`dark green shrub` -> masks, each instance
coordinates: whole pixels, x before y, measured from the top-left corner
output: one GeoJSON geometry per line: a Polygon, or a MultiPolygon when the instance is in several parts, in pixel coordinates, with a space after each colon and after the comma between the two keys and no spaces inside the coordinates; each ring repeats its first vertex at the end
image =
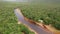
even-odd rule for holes
{"type": "Polygon", "coordinates": [[[58,30],[60,30],[60,23],[56,23],[52,25],[54,26],[52,27],[54,27],[58,30]]]}

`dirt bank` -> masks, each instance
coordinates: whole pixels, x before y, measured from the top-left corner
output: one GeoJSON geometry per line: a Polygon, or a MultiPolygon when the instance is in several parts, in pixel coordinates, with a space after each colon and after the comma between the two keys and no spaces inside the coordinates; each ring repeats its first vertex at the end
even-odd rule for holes
{"type": "Polygon", "coordinates": [[[25,20],[29,21],[31,23],[42,27],[47,31],[53,32],[55,34],[60,34],[60,31],[55,29],[55,28],[50,25],[46,25],[41,23],[36,22],[25,17],[25,20]]]}
{"type": "MultiPolygon", "coordinates": [[[[17,17],[18,19],[18,23],[16,24],[23,24],[23,22],[22,22],[24,18],[22,12],[21,14],[21,10],[18,8],[17,8],[13,11],[15,11],[16,16],[19,16],[17,17]]],[[[36,32],[28,26],[29,25],[24,24],[28,29],[29,27],[29,31],[30,30],[36,34],[39,34],[36,32]]],[[[23,34],[24,34],[24,33],[23,32],[23,34]]]]}

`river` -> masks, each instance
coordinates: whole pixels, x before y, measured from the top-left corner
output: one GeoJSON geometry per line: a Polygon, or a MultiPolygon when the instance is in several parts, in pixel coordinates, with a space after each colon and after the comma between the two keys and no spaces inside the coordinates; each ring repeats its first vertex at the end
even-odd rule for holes
{"type": "Polygon", "coordinates": [[[24,24],[28,26],[38,33],[39,34],[54,34],[52,32],[48,32],[46,31],[41,27],[33,24],[25,20],[24,21],[24,17],[23,14],[22,14],[20,9],[16,8],[15,10],[14,8],[14,12],[18,19],[20,21],[24,24]]]}

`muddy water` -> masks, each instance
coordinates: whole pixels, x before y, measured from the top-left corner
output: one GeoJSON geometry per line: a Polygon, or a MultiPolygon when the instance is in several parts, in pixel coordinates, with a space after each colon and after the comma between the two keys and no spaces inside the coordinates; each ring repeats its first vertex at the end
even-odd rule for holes
{"type": "Polygon", "coordinates": [[[52,32],[48,32],[43,29],[43,28],[33,24],[25,20],[24,21],[24,16],[22,15],[21,10],[17,9],[14,9],[14,12],[18,19],[20,21],[24,24],[28,26],[38,33],[39,34],[54,34],[52,32]]]}

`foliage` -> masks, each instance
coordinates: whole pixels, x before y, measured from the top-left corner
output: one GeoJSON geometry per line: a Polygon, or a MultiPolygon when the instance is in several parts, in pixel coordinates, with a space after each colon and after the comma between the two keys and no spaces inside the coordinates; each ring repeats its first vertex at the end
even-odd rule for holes
{"type": "Polygon", "coordinates": [[[52,27],[53,25],[56,29],[60,29],[59,25],[60,25],[60,5],[55,4],[51,5],[47,4],[35,4],[31,3],[33,4],[29,4],[22,6],[22,9],[21,7],[23,15],[28,18],[38,22],[38,20],[43,20],[45,22],[43,23],[47,25],[52,24],[52,27]],[[59,24],[57,24],[58,22],[59,24]],[[55,24],[54,25],[54,23],[55,23],[55,24]],[[56,26],[57,26],[57,27],[56,28],[56,26]]]}
{"type": "Polygon", "coordinates": [[[23,32],[21,31],[23,31],[27,34],[34,34],[36,33],[32,32],[26,27],[22,24],[18,25],[17,22],[18,20],[15,15],[13,9],[14,11],[14,8],[18,5],[16,5],[12,3],[13,4],[7,3],[3,3],[1,4],[0,2],[1,7],[0,5],[0,34],[22,34],[23,32]]]}

